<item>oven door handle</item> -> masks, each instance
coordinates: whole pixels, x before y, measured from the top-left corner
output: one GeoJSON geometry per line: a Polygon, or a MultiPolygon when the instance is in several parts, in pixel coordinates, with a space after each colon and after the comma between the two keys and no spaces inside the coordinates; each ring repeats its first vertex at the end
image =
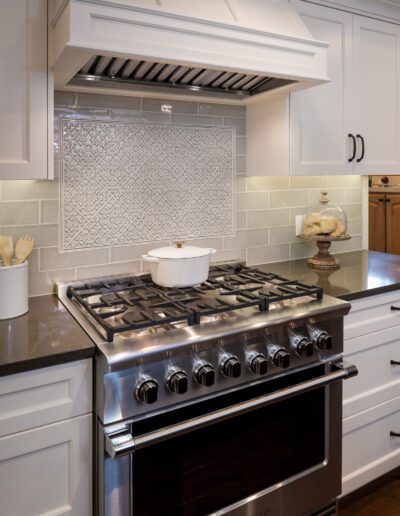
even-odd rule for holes
{"type": "Polygon", "coordinates": [[[282,401],[305,392],[358,375],[358,370],[354,365],[341,361],[331,364],[333,371],[325,375],[255,398],[191,419],[157,430],[138,436],[133,436],[130,431],[129,424],[122,424],[117,427],[113,426],[110,430],[105,429],[105,448],[110,458],[115,458],[132,453],[140,449],[186,433],[249,411],[277,402],[282,401]]]}

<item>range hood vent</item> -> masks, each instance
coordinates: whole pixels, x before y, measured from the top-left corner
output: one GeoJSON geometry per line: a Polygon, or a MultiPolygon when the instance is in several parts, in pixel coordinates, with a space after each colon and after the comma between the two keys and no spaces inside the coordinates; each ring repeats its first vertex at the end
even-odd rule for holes
{"type": "Polygon", "coordinates": [[[133,91],[147,91],[155,93],[176,93],[201,96],[231,98],[238,100],[242,99],[296,82],[296,81],[243,73],[228,72],[221,70],[184,66],[153,62],[101,56],[93,56],[81,69],[69,83],[71,85],[121,89],[133,91]]]}
{"type": "Polygon", "coordinates": [[[242,102],[246,104],[256,101],[279,87],[287,92],[327,82],[327,44],[314,38],[289,0],[64,0],[50,3],[54,12],[50,12],[50,65],[54,73],[55,89],[108,92],[121,95],[163,95],[173,98],[184,95],[198,99],[212,97],[228,103],[242,102]]]}

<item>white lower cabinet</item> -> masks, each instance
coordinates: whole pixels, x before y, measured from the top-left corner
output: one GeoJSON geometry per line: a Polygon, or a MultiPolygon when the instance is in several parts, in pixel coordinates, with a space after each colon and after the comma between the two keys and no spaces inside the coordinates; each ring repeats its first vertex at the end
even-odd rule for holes
{"type": "Polygon", "coordinates": [[[24,516],[51,515],[90,516],[92,512],[92,482],[91,478],[92,458],[92,414],[79,417],[0,438],[0,492],[1,506],[0,513],[4,516],[24,516]]]}
{"type": "Polygon", "coordinates": [[[400,465],[400,438],[390,433],[400,433],[400,312],[391,310],[391,306],[400,306],[400,290],[352,302],[351,312],[345,319],[345,333],[344,352],[345,360],[356,365],[359,371],[358,376],[344,383],[343,392],[343,475],[342,496],[347,494],[384,474],[400,465]]]}
{"type": "Polygon", "coordinates": [[[58,515],[81,516],[92,516],[92,447],[93,443],[92,426],[92,360],[87,359],[72,363],[59,365],[0,378],[0,516],[54,516],[58,515]]]}

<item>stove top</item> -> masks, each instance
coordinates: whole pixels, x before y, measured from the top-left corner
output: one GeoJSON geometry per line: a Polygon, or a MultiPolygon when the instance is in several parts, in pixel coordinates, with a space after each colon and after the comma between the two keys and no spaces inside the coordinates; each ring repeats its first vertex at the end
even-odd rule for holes
{"type": "Polygon", "coordinates": [[[321,300],[323,296],[322,287],[306,285],[295,280],[285,279],[275,274],[267,273],[239,264],[227,264],[211,267],[208,280],[201,285],[185,288],[166,288],[155,285],[152,281],[150,275],[128,276],[111,278],[72,285],[67,288],[67,297],[78,305],[84,314],[98,331],[108,342],[112,342],[115,336],[129,338],[143,334],[156,333],[178,328],[200,325],[212,321],[229,319],[234,311],[252,308],[256,312],[265,312],[282,308],[289,301],[296,299],[305,303],[315,300],[321,300]]]}

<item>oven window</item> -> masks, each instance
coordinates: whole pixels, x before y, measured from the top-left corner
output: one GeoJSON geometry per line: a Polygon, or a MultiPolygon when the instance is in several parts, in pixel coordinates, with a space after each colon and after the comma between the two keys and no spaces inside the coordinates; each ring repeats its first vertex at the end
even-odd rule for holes
{"type": "Polygon", "coordinates": [[[137,451],[132,458],[133,498],[134,515],[170,515],[192,516],[206,514],[218,510],[323,462],[325,458],[325,388],[320,388],[279,403],[271,405],[137,451]]]}

